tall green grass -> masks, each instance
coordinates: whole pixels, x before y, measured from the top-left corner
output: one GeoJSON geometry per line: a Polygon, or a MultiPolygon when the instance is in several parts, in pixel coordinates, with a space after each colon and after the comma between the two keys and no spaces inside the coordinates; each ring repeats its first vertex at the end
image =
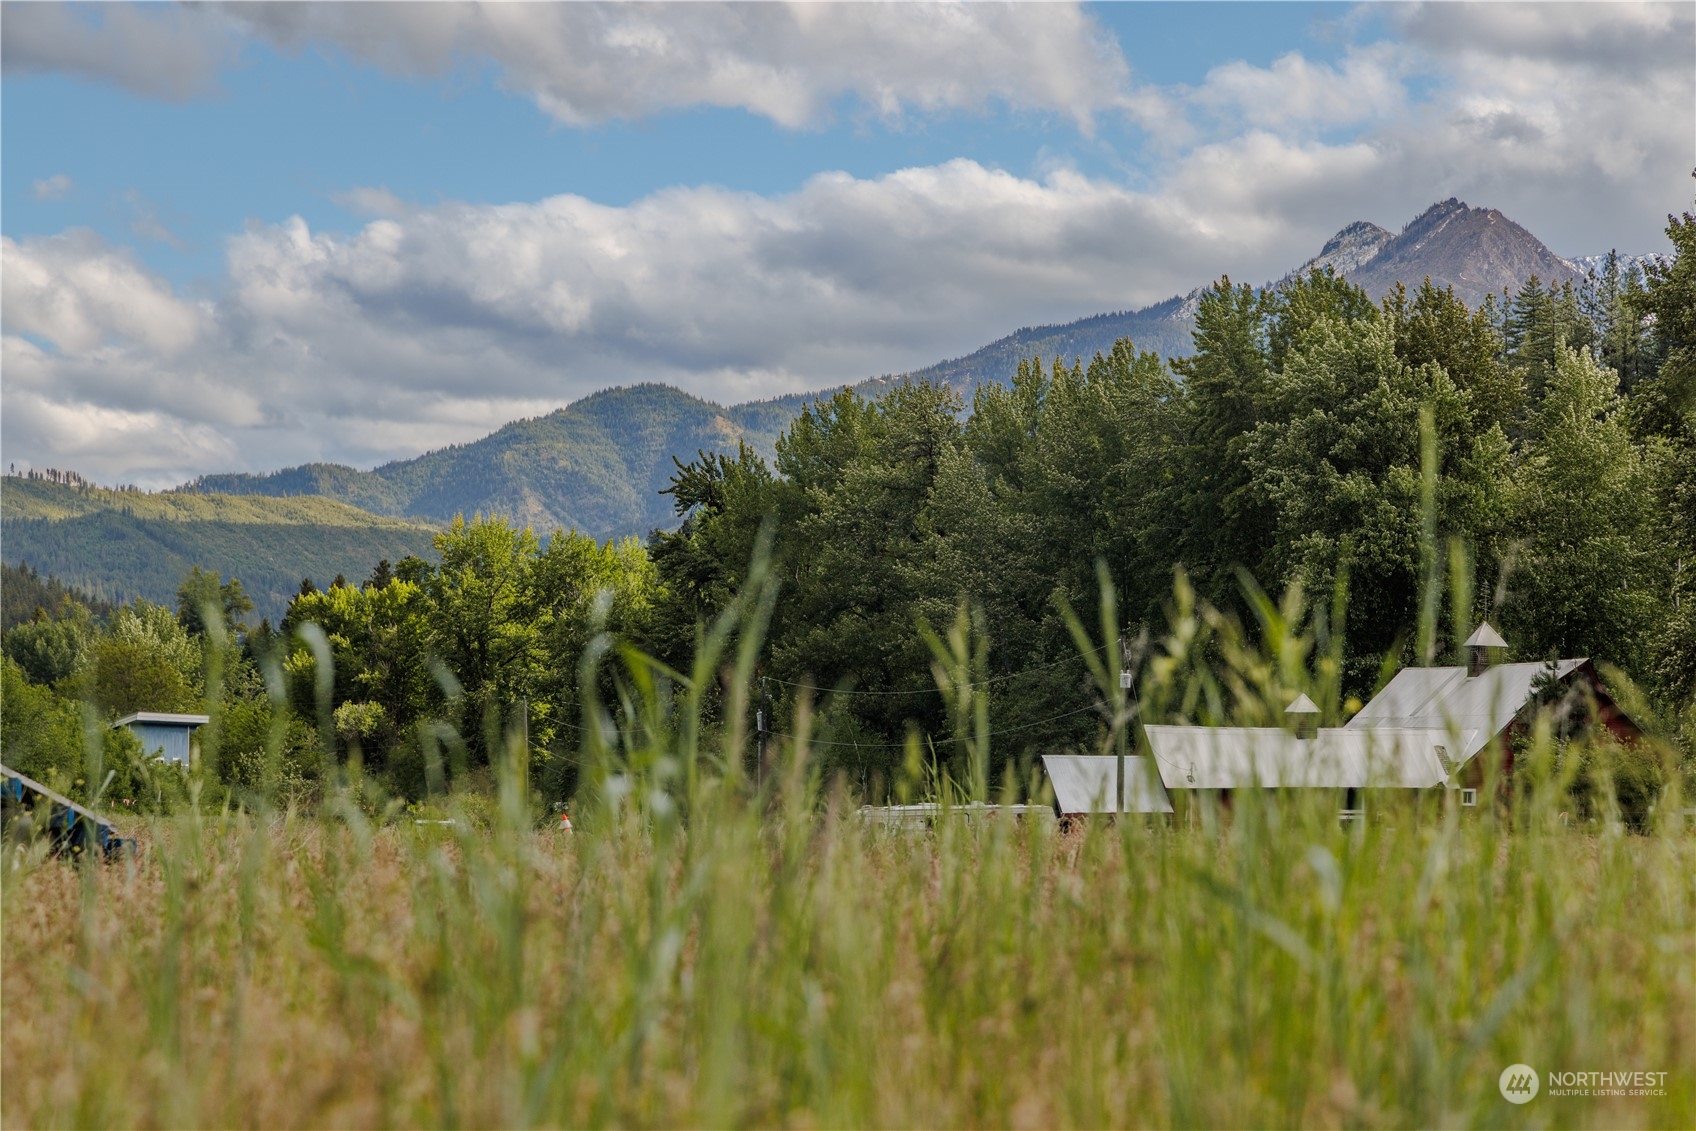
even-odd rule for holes
{"type": "MultiPolygon", "coordinates": [[[[771,591],[758,572],[746,595],[702,635],[691,672],[673,672],[603,636],[584,657],[585,676],[615,666],[617,701],[583,703],[584,790],[568,835],[533,810],[522,736],[508,733],[493,800],[444,794],[431,809],[456,823],[420,824],[346,767],[318,812],[279,808],[261,791],[241,807],[153,820],[134,859],[77,869],[24,844],[5,854],[0,1115],[8,1126],[1337,1126],[1696,1126],[1696,839],[1687,827],[1676,773],[1638,834],[1609,799],[1606,747],[1586,750],[1602,788],[1591,814],[1574,814],[1571,761],[1545,725],[1535,732],[1512,783],[1492,781],[1482,808],[1462,811],[1446,793],[1372,799],[1367,822],[1339,825],[1335,799],[1309,792],[1198,800],[1177,818],[1060,827],[950,810],[929,833],[892,833],[861,822],[841,785],[820,781],[808,753],[805,710],[759,766],[743,721],[771,591]],[[1666,1071],[1664,1095],[1504,1101],[1496,1078],[1517,1061],[1546,1071],[1666,1071]],[[703,704],[722,692],[724,726],[703,726],[703,704]]],[[[1324,643],[1299,633],[1299,601],[1262,605],[1259,643],[1180,593],[1175,628],[1146,664],[1142,709],[1271,715],[1290,683],[1327,679],[1324,643]]],[[[987,790],[980,711],[966,690],[976,651],[965,619],[934,651],[958,721],[969,795],[987,790]]],[[[1103,663],[1104,748],[1112,749],[1132,712],[1103,663]]]]}

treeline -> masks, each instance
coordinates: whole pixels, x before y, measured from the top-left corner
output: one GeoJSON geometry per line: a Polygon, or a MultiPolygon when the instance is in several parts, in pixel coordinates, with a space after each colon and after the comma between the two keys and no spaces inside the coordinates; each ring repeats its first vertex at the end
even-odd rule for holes
{"type": "Polygon", "coordinates": [[[28,469],[20,474],[17,470],[16,465],[12,463],[7,474],[8,478],[18,478],[30,481],[39,481],[77,488],[92,488],[96,486],[74,471],[66,471],[52,468],[38,469],[28,469]]]}
{"type": "MultiPolygon", "coordinates": [[[[279,623],[254,623],[242,583],[194,569],[171,610],[139,601],[104,615],[65,599],[5,635],[6,762],[77,788],[84,717],[210,705],[201,788],[239,792],[269,780],[309,799],[329,764],[356,761],[392,795],[413,799],[480,774],[503,734],[527,734],[535,787],[554,801],[574,790],[585,697],[617,706],[627,691],[603,664],[592,688],[580,686],[584,651],[635,647],[687,673],[704,626],[729,607],[761,552],[778,587],[747,708],[781,736],[808,699],[819,760],[869,795],[902,772],[913,732],[943,748],[956,723],[937,691],[933,645],[962,622],[987,708],[994,777],[1011,760],[1094,743],[1101,723],[1067,610],[1093,618],[1103,568],[1119,598],[1120,629],[1149,667],[1163,662],[1163,637],[1203,626],[1221,643],[1252,634],[1259,593],[1303,593],[1284,639],[1305,640],[1327,722],[1340,722],[1399,665],[1455,661],[1458,641],[1484,617],[1505,633],[1516,659],[1585,655],[1614,670],[1676,716],[1696,695],[1696,218],[1669,224],[1676,252],[1642,276],[1609,262],[1578,287],[1546,288],[1537,281],[1476,311],[1430,284],[1379,301],[1325,272],[1259,290],[1222,280],[1200,298],[1192,355],[1169,362],[1124,340],[1087,362],[1026,361],[1011,384],[980,387],[969,407],[946,388],[912,382],[869,400],[847,390],[802,412],[778,442],[773,463],[747,448],[678,465],[668,490],[682,525],[641,545],[559,532],[546,544],[498,519],[459,520],[434,540],[437,563],[412,555],[354,582],[302,583],[279,623]]],[[[1203,698],[1161,708],[1176,718],[1222,722],[1230,708],[1203,698]]],[[[130,767],[130,797],[149,767],[113,749],[106,762],[130,767]]]]}
{"type": "Polygon", "coordinates": [[[6,764],[81,797],[100,787],[83,775],[88,742],[101,744],[103,764],[116,775],[103,793],[120,804],[167,807],[181,799],[191,779],[210,802],[264,787],[308,804],[320,795],[326,769],[356,757],[384,795],[417,798],[479,776],[505,727],[527,726],[538,784],[554,797],[568,796],[575,783],[579,659],[592,636],[603,631],[636,640],[650,638],[652,603],[660,584],[639,541],[599,544],[585,536],[558,532],[544,549],[534,535],[498,520],[457,521],[434,541],[440,564],[415,556],[380,564],[359,584],[338,575],[323,589],[305,578],[281,623],[249,623],[253,605],[240,581],[194,568],[180,586],[174,609],[140,600],[100,615],[65,590],[37,587],[53,601],[5,633],[0,728],[6,764]],[[205,712],[214,720],[196,738],[198,763],[190,776],[150,763],[125,731],[110,731],[108,723],[134,711],[205,712]]]}
{"type": "Polygon", "coordinates": [[[684,525],[651,541],[663,589],[655,642],[675,661],[688,649],[691,625],[720,608],[741,583],[759,529],[770,523],[782,593],[774,612],[765,668],[782,719],[806,686],[832,691],[817,720],[825,751],[857,781],[888,780],[909,726],[934,735],[947,729],[918,624],[947,625],[964,597],[989,640],[990,719],[1000,759],[1086,741],[1097,725],[1062,609],[1094,609],[1100,560],[1116,586],[1128,636],[1165,633],[1175,590],[1248,621],[1244,589],[1302,587],[1319,636],[1342,633],[1340,694],[1324,707],[1333,723],[1398,665],[1456,660],[1457,641],[1486,616],[1506,634],[1516,659],[1583,655],[1616,667],[1666,704],[1687,704],[1696,686],[1696,396],[1696,219],[1669,223],[1677,254],[1639,277],[1613,259],[1578,287],[1547,288],[1533,278],[1515,295],[1475,310],[1428,284],[1375,303],[1350,283],[1320,272],[1263,291],[1222,280],[1200,300],[1193,355],[1169,363],[1124,341],[1085,364],[1026,362],[1011,385],[980,388],[968,412],[951,393],[925,384],[898,388],[872,403],[846,392],[803,413],[779,443],[775,466],[753,455],[704,457],[681,469],[671,490],[684,525]]]}

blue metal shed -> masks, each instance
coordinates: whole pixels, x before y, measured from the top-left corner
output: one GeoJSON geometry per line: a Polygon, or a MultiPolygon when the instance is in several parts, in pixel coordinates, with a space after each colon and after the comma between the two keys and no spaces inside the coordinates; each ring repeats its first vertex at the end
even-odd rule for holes
{"type": "Polygon", "coordinates": [[[136,734],[146,752],[159,757],[165,761],[187,765],[191,757],[190,737],[195,729],[208,723],[210,716],[153,712],[137,712],[113,722],[112,727],[126,726],[136,734]]]}

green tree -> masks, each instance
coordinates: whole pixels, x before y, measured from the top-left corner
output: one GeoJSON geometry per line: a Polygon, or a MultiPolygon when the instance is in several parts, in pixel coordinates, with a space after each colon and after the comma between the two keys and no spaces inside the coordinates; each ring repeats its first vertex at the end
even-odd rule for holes
{"type": "Polygon", "coordinates": [[[85,759],[82,722],[75,702],[55,694],[51,689],[29,679],[22,668],[8,655],[0,664],[0,741],[3,745],[5,764],[16,771],[50,784],[56,778],[61,785],[68,785],[82,773],[85,759]]]}
{"type": "Polygon", "coordinates": [[[139,711],[187,712],[200,705],[203,653],[169,609],[139,599],[114,613],[110,626],[91,643],[86,664],[80,669],[76,682],[77,694],[111,717],[139,711]]]}
{"type": "Polygon", "coordinates": [[[1653,538],[1654,504],[1650,463],[1633,441],[1625,422],[1616,373],[1599,367],[1588,352],[1564,347],[1557,356],[1547,392],[1533,419],[1534,433],[1512,475],[1514,525],[1524,542],[1516,567],[1507,580],[1511,597],[1504,615],[1504,630],[1512,644],[1529,655],[1590,656],[1642,671],[1643,647],[1656,607],[1664,560],[1653,538]]]}
{"type": "Polygon", "coordinates": [[[1466,395],[1436,363],[1410,367],[1397,356],[1395,328],[1390,317],[1369,317],[1347,322],[1321,316],[1293,346],[1282,371],[1269,381],[1264,419],[1244,441],[1244,455],[1252,474],[1249,496],[1271,516],[1275,536],[1257,580],[1271,590],[1299,582],[1309,594],[1327,595],[1345,563],[1349,580],[1348,641],[1356,656],[1349,677],[1351,689],[1370,691],[1368,676],[1418,619],[1422,536],[1420,409],[1431,408],[1440,442],[1438,530],[1454,532],[1470,525],[1464,510],[1475,498],[1464,482],[1487,480],[1491,449],[1471,433],[1472,411],[1466,395]]]}
{"type": "Polygon", "coordinates": [[[44,611],[38,610],[36,618],[7,632],[4,641],[4,653],[16,662],[29,679],[38,684],[52,685],[68,678],[75,672],[85,655],[92,628],[84,618],[67,617],[55,620],[49,619],[44,611]]]}
{"type": "Polygon", "coordinates": [[[739,443],[736,456],[701,452],[687,465],[673,459],[678,469],[665,493],[672,495],[675,513],[683,520],[675,532],[655,531],[648,540],[652,562],[664,586],[657,591],[650,632],[658,655],[677,668],[686,667],[695,643],[697,626],[711,620],[731,602],[741,585],[762,524],[774,515],[782,493],[767,463],[750,448],[739,443]]]}
{"type": "Polygon", "coordinates": [[[217,573],[194,566],[178,590],[178,619],[191,636],[201,637],[207,635],[206,611],[215,609],[222,618],[222,627],[225,634],[232,637],[246,632],[245,615],[254,609],[253,601],[246,595],[240,579],[232,578],[227,582],[217,573]]]}
{"type": "Polygon", "coordinates": [[[457,679],[462,693],[460,725],[481,758],[487,759],[486,725],[503,725],[520,698],[533,693],[543,655],[541,626],[537,623],[530,574],[539,550],[537,538],[529,529],[515,530],[500,518],[479,516],[469,523],[460,515],[435,541],[441,564],[425,586],[431,614],[428,625],[430,647],[457,679]]]}
{"type": "Polygon", "coordinates": [[[1653,647],[1653,670],[1656,683],[1675,702],[1696,695],[1696,214],[1669,217],[1666,231],[1674,252],[1649,268],[1645,290],[1628,298],[1626,307],[1635,323],[1648,326],[1646,375],[1638,380],[1629,410],[1633,433],[1647,443],[1661,442],[1661,456],[1655,469],[1653,497],[1658,518],[1654,540],[1666,550],[1668,589],[1653,647]]]}
{"type": "Polygon", "coordinates": [[[1384,300],[1383,309],[1395,331],[1396,355],[1408,366],[1415,369],[1428,363],[1440,367],[1459,388],[1467,393],[1473,416],[1471,429],[1482,433],[1494,425],[1512,429],[1524,403],[1523,373],[1503,363],[1505,344],[1487,309],[1471,312],[1449,286],[1438,290],[1427,277],[1410,298],[1401,285],[1384,300]]]}
{"type": "Polygon", "coordinates": [[[1547,289],[1537,275],[1532,275],[1508,303],[1504,311],[1502,328],[1507,364],[1519,373],[1527,393],[1527,404],[1533,408],[1540,401],[1562,349],[1568,347],[1578,348],[1589,345],[1591,330],[1579,307],[1578,296],[1569,282],[1556,289],[1547,289]]]}
{"type": "Polygon", "coordinates": [[[1259,403],[1271,371],[1267,345],[1270,299],[1245,284],[1234,288],[1226,276],[1199,297],[1194,335],[1195,354],[1171,362],[1184,387],[1186,452],[1183,464],[1188,488],[1184,497],[1182,559],[1201,588],[1217,596],[1231,590],[1233,566],[1258,567],[1272,537],[1265,513],[1245,496],[1251,474],[1242,459],[1242,439],[1259,423],[1259,403]]]}

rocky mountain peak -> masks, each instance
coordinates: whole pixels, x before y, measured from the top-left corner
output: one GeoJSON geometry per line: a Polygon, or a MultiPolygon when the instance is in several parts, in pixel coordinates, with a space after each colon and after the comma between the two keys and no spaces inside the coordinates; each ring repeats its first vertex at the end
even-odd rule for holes
{"type": "Polygon", "coordinates": [[[1574,278],[1574,266],[1551,251],[1531,233],[1493,208],[1472,208],[1456,197],[1431,205],[1396,234],[1360,221],[1341,230],[1304,269],[1329,266],[1378,298],[1390,292],[1399,283],[1415,288],[1428,276],[1437,287],[1449,286],[1470,306],[1477,306],[1489,294],[1515,291],[1533,274],[1554,285],[1574,278]]]}

